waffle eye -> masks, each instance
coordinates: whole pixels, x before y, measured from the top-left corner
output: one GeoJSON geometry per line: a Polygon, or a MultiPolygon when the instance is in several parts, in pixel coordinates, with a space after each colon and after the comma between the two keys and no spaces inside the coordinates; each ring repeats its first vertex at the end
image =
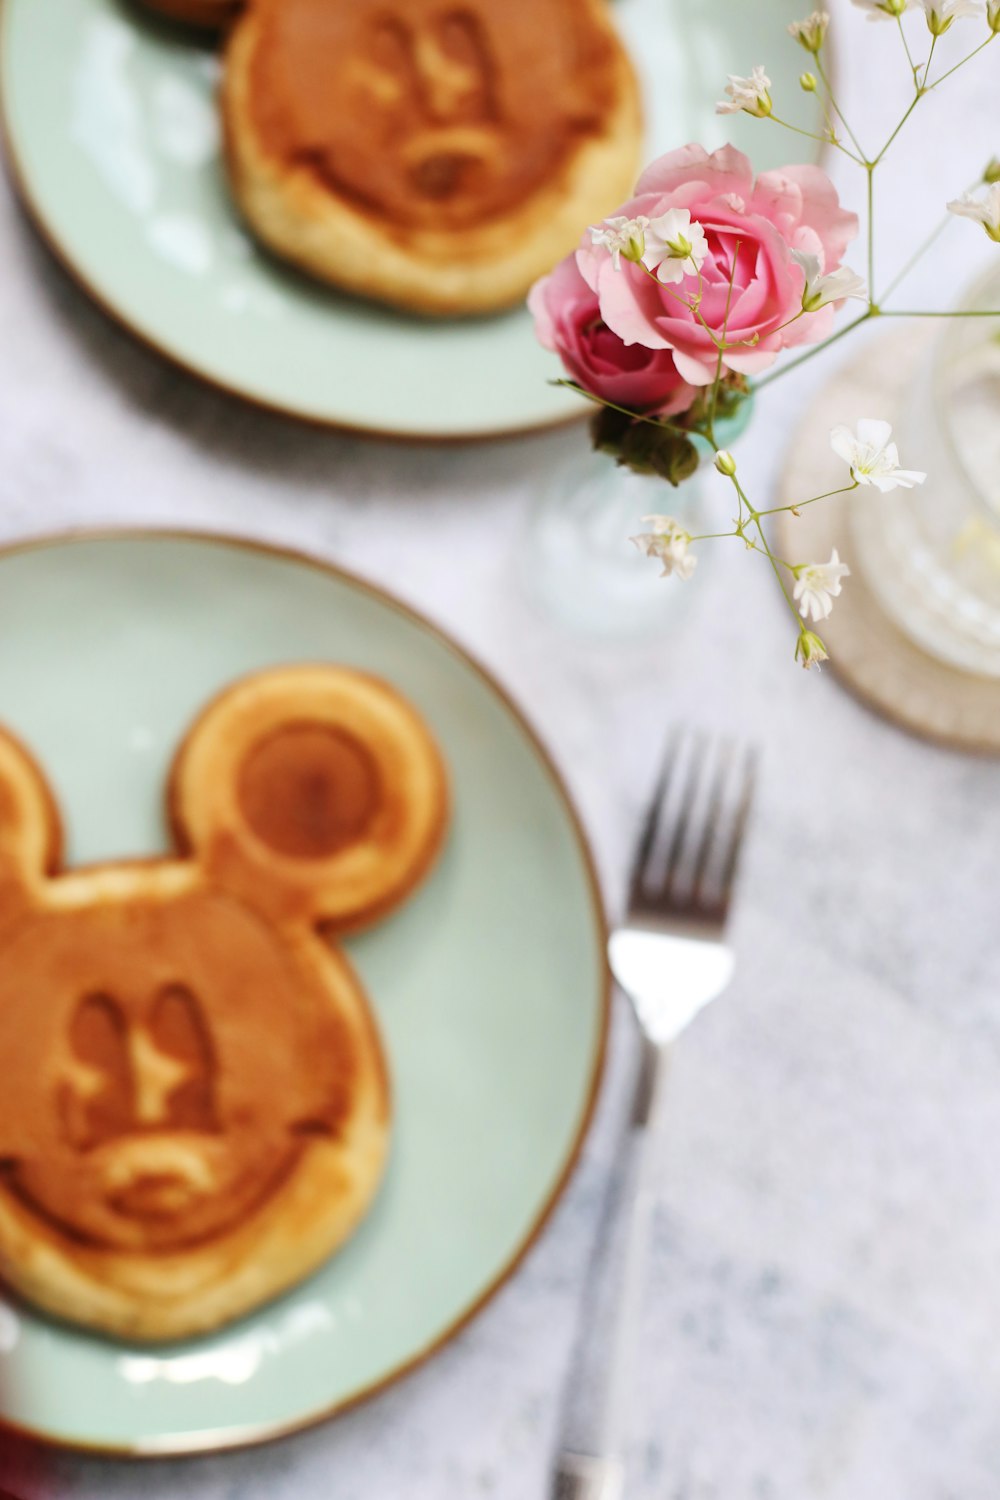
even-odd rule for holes
{"type": "Polygon", "coordinates": [[[192,991],[182,984],[172,984],[160,991],[154,1003],[149,1025],[150,1036],[160,1056],[175,1063],[178,1082],[170,1088],[163,1102],[164,1125],[180,1130],[214,1131],[217,1127],[214,1103],[215,1058],[209,1031],[198,1002],[192,991]]]}
{"type": "Polygon", "coordinates": [[[135,1115],[134,1084],[129,1050],[127,1025],[121,1009],[112,996],[98,992],[84,996],[71,1021],[68,1039],[70,1055],[61,1086],[60,1101],[61,1113],[67,1138],[76,1149],[86,1150],[129,1132],[133,1127],[135,1115]]]}

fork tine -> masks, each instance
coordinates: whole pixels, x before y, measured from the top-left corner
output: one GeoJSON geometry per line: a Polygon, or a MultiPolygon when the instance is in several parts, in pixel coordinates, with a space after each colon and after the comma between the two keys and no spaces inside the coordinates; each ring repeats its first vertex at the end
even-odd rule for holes
{"type": "Polygon", "coordinates": [[[744,758],[741,791],[730,834],[728,847],[722,866],[720,878],[720,904],[724,912],[728,906],[737,869],[745,830],[753,802],[758,755],[755,749],[749,749],[744,758]]]}
{"type": "Polygon", "coordinates": [[[640,841],[637,847],[633,862],[630,887],[629,904],[631,909],[642,903],[646,881],[662,815],[666,802],[683,737],[682,731],[675,731],[669,738],[654,790],[647,806],[646,816],[640,841]]]}
{"type": "Polygon", "coordinates": [[[690,737],[691,746],[688,769],[685,779],[676,818],[667,850],[664,874],[658,895],[659,903],[670,900],[680,866],[707,744],[707,736],[703,733],[692,733],[690,737]]]}
{"type": "Polygon", "coordinates": [[[712,851],[716,844],[720,817],[734,759],[736,747],[731,739],[727,739],[720,745],[703,825],[701,841],[696,855],[691,884],[691,902],[696,907],[703,906],[705,880],[712,851]]]}
{"type": "Polygon", "coordinates": [[[677,730],[670,736],[633,863],[628,911],[663,918],[672,915],[717,923],[726,918],[743,838],[752,803],[757,758],[755,750],[742,750],[731,738],[715,743],[707,733],[677,730]],[[667,844],[661,858],[657,845],[667,844]]]}

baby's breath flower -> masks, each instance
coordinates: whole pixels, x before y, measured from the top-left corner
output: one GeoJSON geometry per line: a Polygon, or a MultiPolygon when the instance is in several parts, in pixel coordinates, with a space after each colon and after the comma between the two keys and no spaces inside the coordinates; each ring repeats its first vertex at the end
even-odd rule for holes
{"type": "Polygon", "coordinates": [[[697,559],[689,550],[691,536],[675,519],[662,515],[650,515],[642,518],[645,523],[651,526],[651,531],[631,538],[634,544],[648,557],[654,557],[663,563],[662,577],[674,575],[683,580],[689,579],[695,570],[697,559]]]}
{"type": "Polygon", "coordinates": [[[955,20],[983,14],[979,0],[921,0],[929,30],[934,37],[940,36],[949,30],[955,20]]]}
{"type": "Polygon", "coordinates": [[[730,74],[726,90],[728,98],[716,103],[716,114],[728,114],[743,111],[754,116],[763,118],[771,115],[773,107],[770,92],[771,82],[763,66],[756,65],[749,79],[730,74]]]}
{"type": "Polygon", "coordinates": [[[800,633],[796,646],[795,657],[806,670],[829,659],[823,640],[812,631],[803,629],[800,633]]]}
{"type": "Polygon", "coordinates": [[[849,465],[852,477],[858,485],[875,487],[883,494],[898,487],[911,488],[927,479],[925,472],[904,470],[900,466],[897,445],[891,441],[892,429],[890,424],[881,420],[861,419],[854,433],[846,426],[837,426],[831,433],[831,447],[849,465]]]}
{"type": "Polygon", "coordinates": [[[593,245],[607,247],[613,261],[615,270],[619,270],[621,258],[637,263],[641,261],[645,252],[645,231],[650,221],[643,214],[635,218],[616,216],[605,219],[600,226],[590,228],[593,245]]]}
{"type": "Polygon", "coordinates": [[[867,290],[865,280],[846,267],[842,267],[824,276],[818,256],[802,251],[792,251],[792,257],[804,271],[805,277],[802,299],[803,311],[815,312],[825,305],[848,298],[857,298],[867,301],[867,290]]]}
{"type": "Polygon", "coordinates": [[[829,14],[825,11],[816,10],[805,20],[791,23],[788,28],[790,35],[812,54],[817,54],[821,49],[825,40],[830,19],[829,14]]]}
{"type": "Polygon", "coordinates": [[[793,596],[804,619],[816,622],[829,616],[833,607],[833,599],[842,592],[842,579],[850,575],[850,568],[840,561],[838,553],[835,548],[828,563],[800,564],[793,569],[794,577],[793,596]]]}
{"type": "Polygon", "coordinates": [[[948,210],[955,215],[968,218],[981,224],[990,239],[1000,243],[1000,180],[992,180],[985,196],[978,198],[968,192],[959,199],[947,203],[948,210]]]}
{"type": "Polygon", "coordinates": [[[851,0],[854,5],[867,13],[869,20],[879,20],[884,19],[895,20],[905,13],[911,6],[911,0],[851,0]]]}
{"type": "Polygon", "coordinates": [[[673,208],[646,224],[643,262],[649,269],[657,271],[658,280],[666,283],[682,281],[687,274],[697,274],[708,254],[708,244],[705,230],[701,224],[693,221],[689,210],[673,208]]]}
{"type": "Polygon", "coordinates": [[[719,473],[729,478],[733,478],[737,471],[736,463],[731,453],[727,450],[722,449],[717,452],[715,458],[715,466],[719,473]]]}

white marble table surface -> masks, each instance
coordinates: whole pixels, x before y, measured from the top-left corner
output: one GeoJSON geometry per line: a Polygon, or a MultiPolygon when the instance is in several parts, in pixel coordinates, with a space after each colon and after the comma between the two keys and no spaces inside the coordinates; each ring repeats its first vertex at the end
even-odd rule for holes
{"type": "MultiPolygon", "coordinates": [[[[690,610],[668,634],[626,647],[597,647],[541,618],[519,588],[513,561],[524,520],[544,480],[582,438],[575,434],[457,450],[411,449],[314,432],[248,411],[177,374],[116,330],[58,273],[29,233],[5,184],[0,191],[0,541],[79,523],[136,521],[241,531],[305,547],[386,583],[451,629],[502,676],[555,750],[591,832],[612,908],[618,904],[630,842],[668,724],[688,720],[753,736],[764,748],[763,782],[736,926],[739,973],[730,995],[692,1029],[676,1057],[642,1361],[634,1403],[629,1500],[996,1500],[1000,1471],[1000,1024],[1000,767],[915,743],[860,708],[829,675],[806,677],[790,661],[792,637],[763,567],[725,547],[694,584],[690,610]]],[[[450,1500],[454,1496],[542,1500],[587,1256],[614,1148],[634,1043],[619,1005],[608,1091],[583,1164],[549,1230],[515,1280],[467,1332],[420,1373],[360,1410],[308,1434],[249,1454],[140,1466],[66,1457],[47,1460],[44,1474],[11,1458],[0,1477],[30,1500],[394,1500],[450,1500]]],[[[988,53],[969,80],[914,119],[905,167],[887,172],[878,259],[889,271],[933,220],[931,208],[967,182],[1000,145],[996,54],[988,53]]],[[[845,95],[870,136],[895,106],[887,34],[849,14],[852,56],[844,60],[845,95]]],[[[821,374],[816,367],[763,400],[740,461],[757,494],[772,486],[795,418],[821,374]]],[[[972,225],[954,225],[935,265],[914,277],[909,301],[928,306],[982,266],[991,248],[972,225]]],[[[834,168],[843,189],[859,192],[847,162],[834,168]]]]}

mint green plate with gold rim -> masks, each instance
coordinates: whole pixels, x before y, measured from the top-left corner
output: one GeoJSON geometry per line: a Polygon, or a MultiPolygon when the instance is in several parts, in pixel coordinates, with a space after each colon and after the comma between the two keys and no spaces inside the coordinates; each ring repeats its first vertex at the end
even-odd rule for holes
{"type": "MultiPolygon", "coordinates": [[[[164,851],[164,776],[186,724],[221,686],[249,671],[285,661],[334,660],[383,675],[418,705],[442,746],[451,774],[455,815],[445,856],[425,886],[396,915],[346,945],[368,989],[387,1048],[394,1086],[394,1146],[385,1186],[359,1232],[319,1273],[290,1294],[216,1335],[159,1351],[112,1343],[60,1325],[0,1297],[0,1423],[56,1443],[138,1455],[211,1450],[260,1441],[306,1426],[387,1385],[452,1337],[510,1275],[539,1232],[563,1188],[587,1127],[602,1063],[608,1011],[603,917],[590,856],[562,783],[530,729],[499,687],[442,633],[370,586],[309,559],[230,539],[154,533],[65,537],[0,552],[0,719],[30,746],[50,779],[66,821],[69,865],[164,851]]],[[[1,1058],[0,1075],[17,1066],[17,1058],[1,1058]]]]}
{"type": "MultiPolygon", "coordinates": [[[[561,372],[555,359],[537,346],[526,310],[473,321],[423,321],[339,295],[262,255],[241,227],[226,189],[213,96],[217,65],[213,52],[189,34],[145,17],[136,0],[0,0],[0,93],[14,177],[41,233],[69,270],[109,313],[161,353],[208,381],[254,402],[318,423],[414,438],[461,439],[542,428],[582,415],[580,398],[546,383],[561,372]]],[[[647,157],[698,139],[710,148],[732,139],[751,154],[759,170],[802,158],[811,144],[771,123],[714,115],[728,72],[746,73],[765,55],[784,117],[816,127],[819,107],[797,87],[806,56],[782,31],[802,10],[801,0],[617,0],[614,8],[642,81],[648,129],[647,157]]]]}

